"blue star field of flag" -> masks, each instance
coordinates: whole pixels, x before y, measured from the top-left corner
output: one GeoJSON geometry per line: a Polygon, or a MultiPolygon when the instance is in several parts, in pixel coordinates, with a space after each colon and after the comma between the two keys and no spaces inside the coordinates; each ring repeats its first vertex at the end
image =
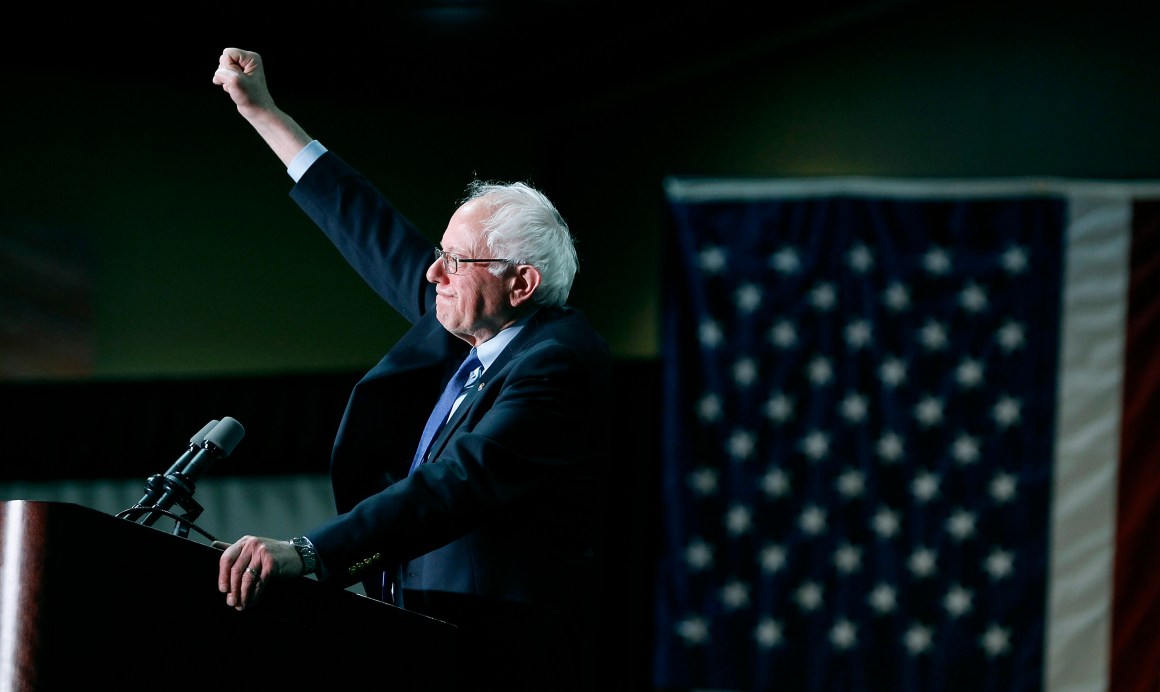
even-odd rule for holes
{"type": "Polygon", "coordinates": [[[654,681],[659,689],[802,690],[1041,690],[1061,281],[1063,208],[1058,200],[1027,198],[970,200],[863,198],[837,195],[738,202],[669,202],[672,228],[665,280],[663,456],[664,540],[658,585],[654,681]]]}

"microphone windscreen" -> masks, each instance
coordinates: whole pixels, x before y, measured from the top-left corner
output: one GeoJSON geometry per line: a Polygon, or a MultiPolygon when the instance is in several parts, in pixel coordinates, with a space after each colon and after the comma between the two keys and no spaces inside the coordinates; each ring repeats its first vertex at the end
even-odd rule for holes
{"type": "Polygon", "coordinates": [[[220,449],[223,456],[229,456],[245,434],[243,426],[237,421],[231,417],[226,416],[209,432],[205,436],[205,443],[213,445],[220,449]]]}
{"type": "Polygon", "coordinates": [[[215,419],[210,421],[201,429],[191,437],[189,442],[191,447],[201,447],[207,435],[220,423],[215,419]]]}

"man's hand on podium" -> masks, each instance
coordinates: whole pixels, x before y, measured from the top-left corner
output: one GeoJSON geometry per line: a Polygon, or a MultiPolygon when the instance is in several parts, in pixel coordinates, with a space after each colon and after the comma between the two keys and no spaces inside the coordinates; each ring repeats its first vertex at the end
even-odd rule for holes
{"type": "Polygon", "coordinates": [[[304,576],[304,565],[297,549],[288,541],[252,536],[244,536],[232,544],[215,541],[213,547],[223,550],[219,563],[219,592],[226,594],[226,604],[240,611],[256,603],[267,581],[273,578],[304,576]]]}

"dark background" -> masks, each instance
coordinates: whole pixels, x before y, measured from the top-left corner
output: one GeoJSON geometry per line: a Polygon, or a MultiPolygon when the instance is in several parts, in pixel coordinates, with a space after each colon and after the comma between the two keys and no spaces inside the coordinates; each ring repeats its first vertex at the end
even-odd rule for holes
{"type": "MultiPolygon", "coordinates": [[[[649,689],[653,557],[657,546],[660,350],[666,176],[745,177],[873,176],[927,178],[1055,177],[1126,180],[1160,179],[1160,54],[1155,37],[1160,11],[1142,3],[814,2],[809,3],[673,2],[657,8],[579,0],[327,4],[292,10],[270,5],[158,10],[156,15],[110,7],[33,9],[7,32],[0,174],[0,239],[35,239],[56,277],[80,275],[74,289],[44,304],[64,335],[31,349],[38,352],[72,344],[64,369],[11,368],[1,386],[2,481],[145,477],[210,418],[231,415],[246,424],[246,440],[222,474],[325,473],[325,459],[350,386],[401,334],[403,326],[348,269],[286,195],[291,185],[280,164],[211,81],[221,48],[233,45],[262,53],[274,99],[310,132],[369,176],[435,240],[471,178],[526,179],[545,189],[571,223],[582,259],[572,302],[586,311],[612,344],[620,387],[617,474],[612,501],[623,523],[609,532],[613,569],[602,588],[610,604],[605,659],[630,689],[649,689]]],[[[10,333],[2,347],[18,349],[10,333]]]]}

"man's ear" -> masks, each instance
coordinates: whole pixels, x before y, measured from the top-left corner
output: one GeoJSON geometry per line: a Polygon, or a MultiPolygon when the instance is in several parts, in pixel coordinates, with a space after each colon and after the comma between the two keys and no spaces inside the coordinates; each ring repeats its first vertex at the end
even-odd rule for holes
{"type": "Polygon", "coordinates": [[[512,282],[509,289],[510,301],[513,307],[521,305],[525,302],[530,300],[540,283],[541,277],[539,270],[530,265],[516,265],[511,280],[512,282]]]}

